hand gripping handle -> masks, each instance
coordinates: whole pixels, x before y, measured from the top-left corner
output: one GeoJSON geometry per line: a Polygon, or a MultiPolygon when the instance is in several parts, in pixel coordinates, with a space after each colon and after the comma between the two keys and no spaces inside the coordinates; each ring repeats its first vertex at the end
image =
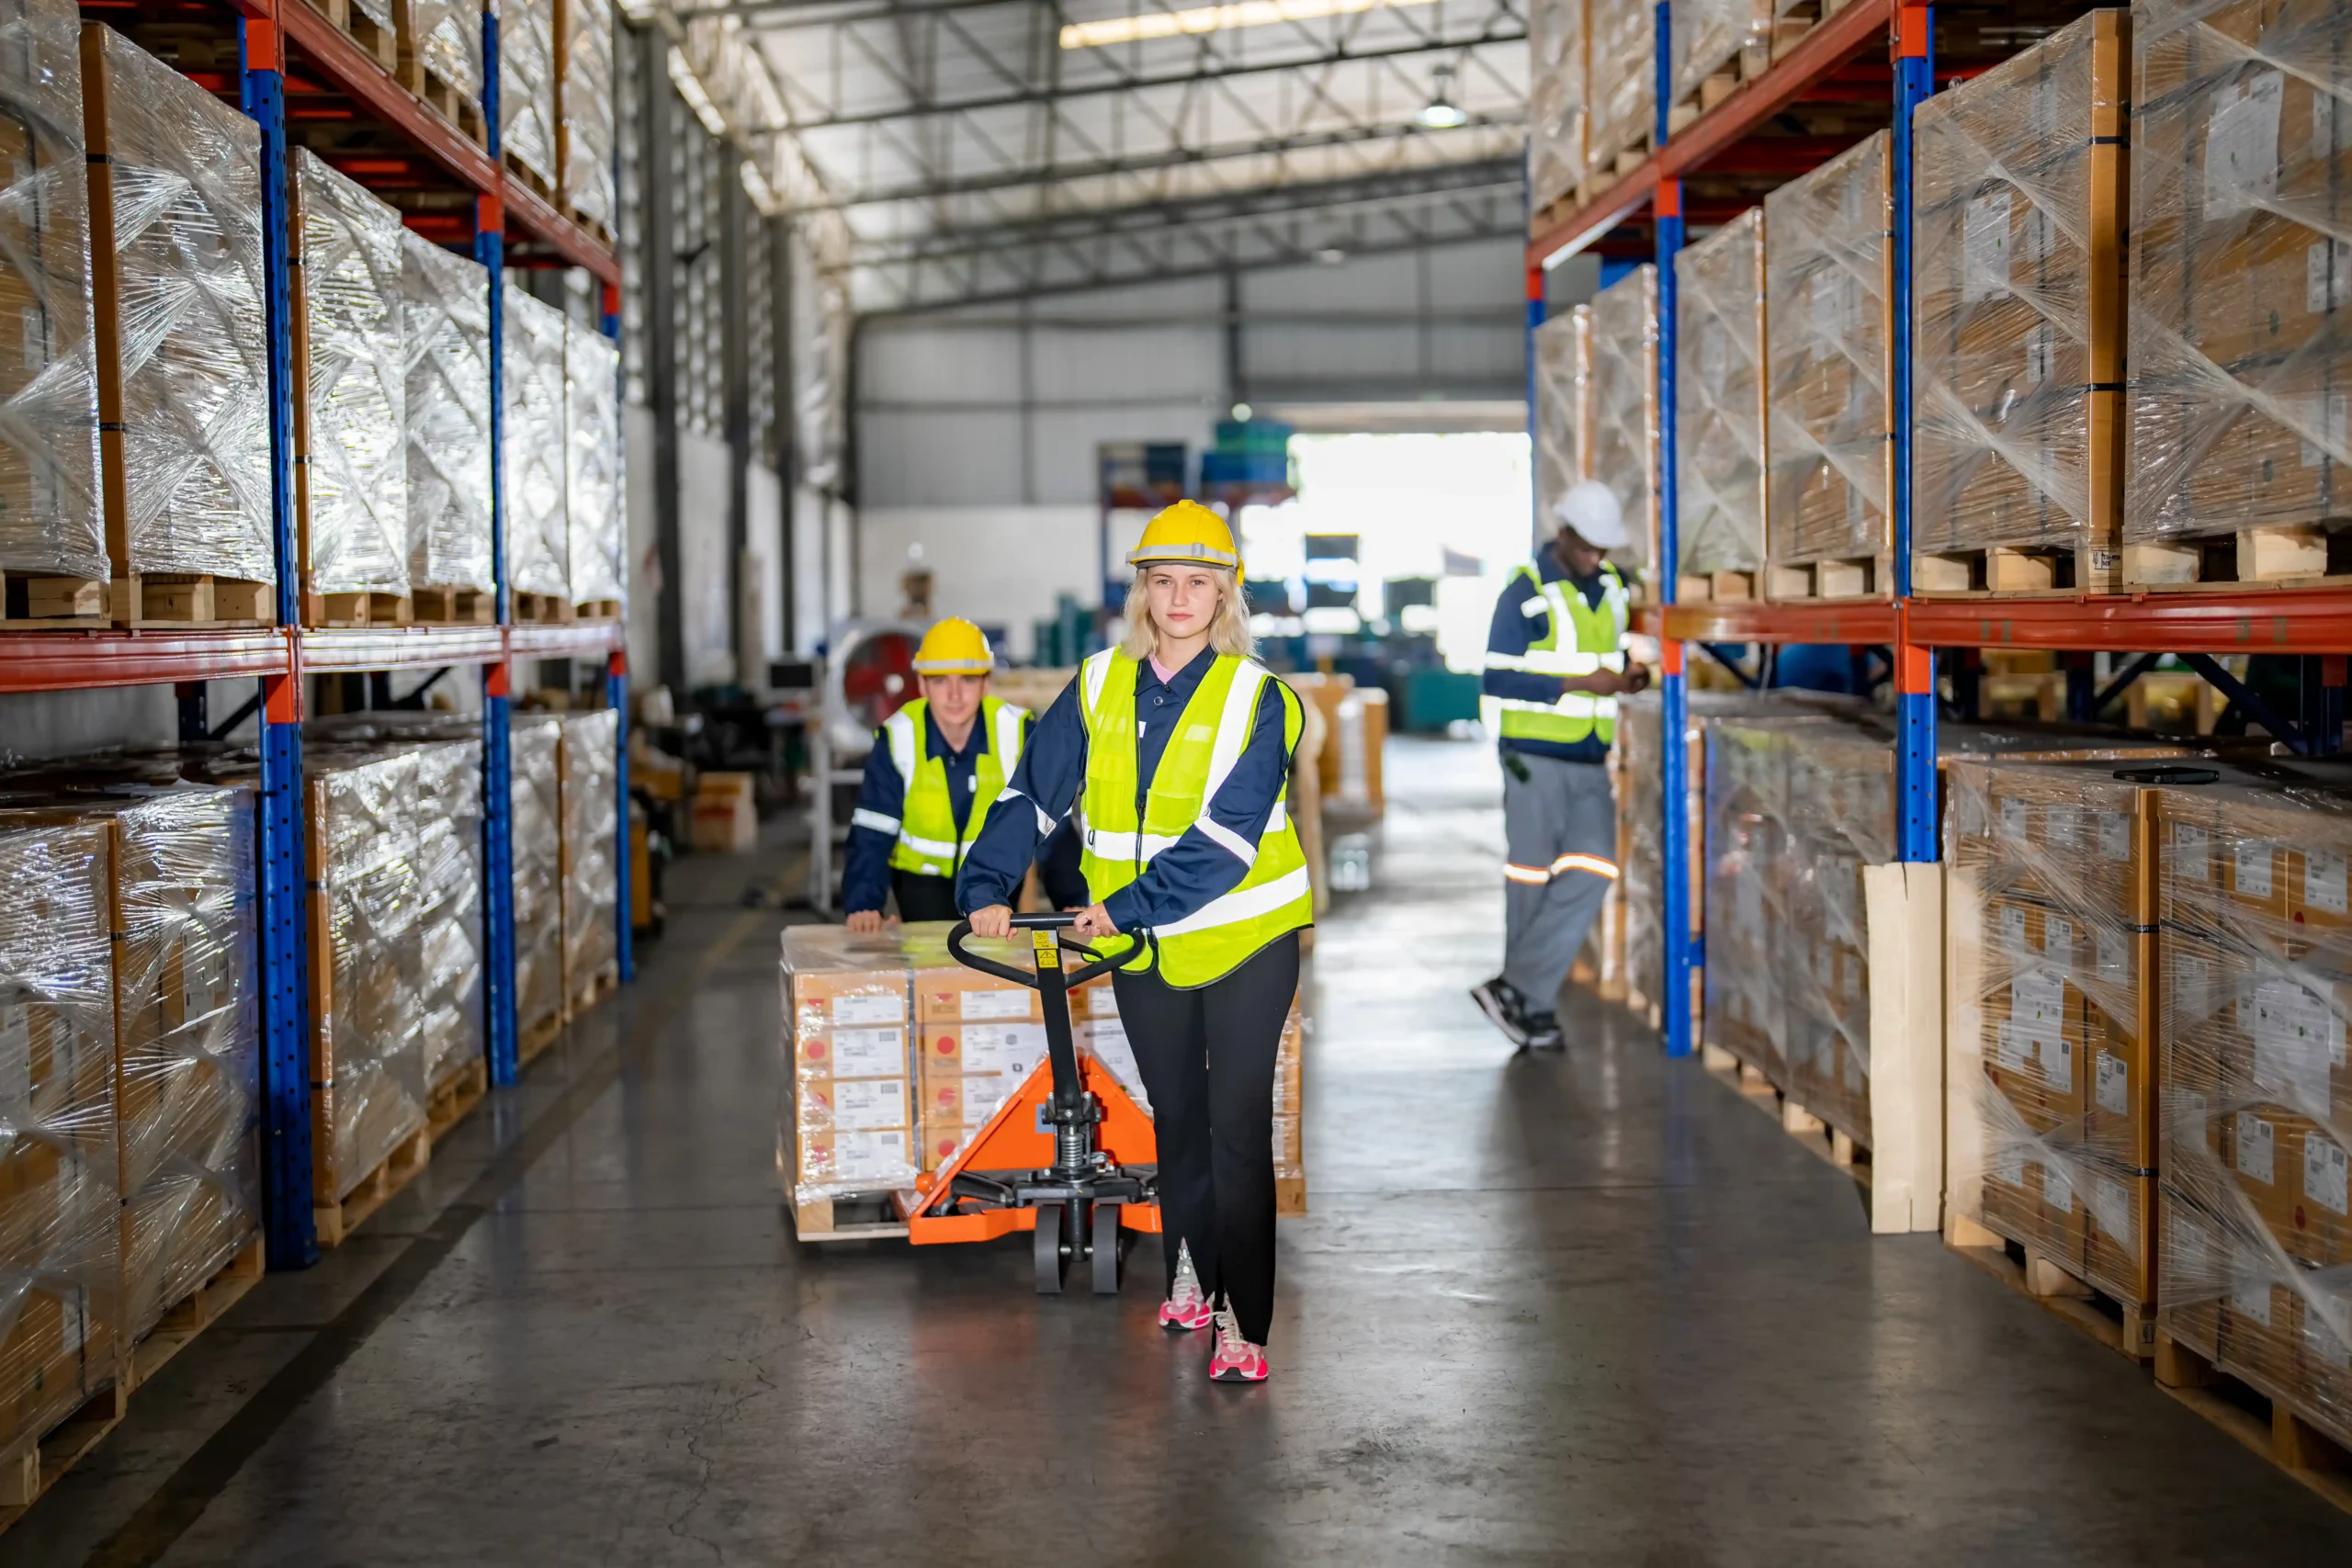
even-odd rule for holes
{"type": "MultiPolygon", "coordinates": [[[[945,942],[951,954],[961,965],[1035,989],[1040,983],[1035,974],[968,951],[963,943],[972,934],[969,919],[960,919],[949,931],[945,942]]],[[[1135,950],[1099,958],[1091,948],[1073,942],[1064,945],[1093,961],[1064,973],[1066,986],[1078,986],[1133,959],[1135,950]]],[[[1014,914],[1012,923],[1016,930],[1065,930],[1075,923],[1075,916],[1066,913],[1014,914]]],[[[1146,967],[1129,973],[1147,974],[1156,971],[1158,953],[1155,936],[1146,928],[1136,940],[1151,956],[1146,967]]]]}

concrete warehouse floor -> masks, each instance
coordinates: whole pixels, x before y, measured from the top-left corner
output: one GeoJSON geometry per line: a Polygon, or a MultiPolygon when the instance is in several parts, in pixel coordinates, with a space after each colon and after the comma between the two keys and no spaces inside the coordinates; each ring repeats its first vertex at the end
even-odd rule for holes
{"type": "Polygon", "coordinates": [[[741,907],[745,883],[783,872],[786,853],[681,867],[670,931],[628,990],[445,1145],[421,1183],[311,1273],[273,1277],[165,1371],[104,1448],[0,1540],[2,1564],[857,1564],[1067,1562],[2214,1563],[2345,1561],[2352,1523],[2156,1391],[2145,1376],[1926,1237],[1872,1241],[1849,1183],[1611,1009],[1561,1057],[1511,1057],[1462,994],[1496,964],[1501,900],[1497,773],[1487,748],[1396,741],[1379,893],[1352,898],[1321,932],[1318,1025],[1308,1064],[1310,1217],[1286,1223],[1272,1382],[1252,1390],[1207,1385],[1204,1344],[1157,1332],[1148,1276],[1118,1302],[1032,1294],[1026,1242],[912,1252],[899,1243],[800,1249],[774,1186],[777,912],[741,907]]]}

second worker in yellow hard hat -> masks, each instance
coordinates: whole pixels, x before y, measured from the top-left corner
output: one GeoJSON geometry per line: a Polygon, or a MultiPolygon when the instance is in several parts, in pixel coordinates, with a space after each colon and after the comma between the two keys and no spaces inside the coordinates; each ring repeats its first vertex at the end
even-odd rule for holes
{"type": "Polygon", "coordinates": [[[887,903],[894,897],[899,917],[912,920],[955,919],[955,879],[979,826],[980,815],[1012,778],[1034,721],[1026,710],[987,694],[994,654],[981,628],[966,618],[948,617],[930,627],[914,659],[922,694],[892,715],[876,731],[851,824],[843,867],[842,903],[850,930],[869,931],[880,929],[887,903]]]}

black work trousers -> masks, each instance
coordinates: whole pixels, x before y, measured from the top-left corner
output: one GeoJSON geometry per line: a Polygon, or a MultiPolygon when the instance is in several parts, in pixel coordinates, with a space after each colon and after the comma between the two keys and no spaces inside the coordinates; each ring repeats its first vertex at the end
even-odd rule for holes
{"type": "Polygon", "coordinates": [[[1272,1090],[1281,1033],[1298,983],[1299,939],[1295,931],[1273,941],[1227,975],[1204,987],[1179,990],[1154,975],[1113,975],[1121,1020],[1153,1108],[1165,1267],[1172,1287],[1181,1247],[1188,1247],[1200,1283],[1214,1300],[1222,1292],[1246,1339],[1263,1346],[1270,1329],[1275,1269],[1275,1195],[1272,1148],[1272,1090]]]}
{"type": "Polygon", "coordinates": [[[956,879],[951,876],[927,875],[893,867],[889,875],[900,919],[907,921],[955,920],[961,917],[955,898],[956,879]]]}

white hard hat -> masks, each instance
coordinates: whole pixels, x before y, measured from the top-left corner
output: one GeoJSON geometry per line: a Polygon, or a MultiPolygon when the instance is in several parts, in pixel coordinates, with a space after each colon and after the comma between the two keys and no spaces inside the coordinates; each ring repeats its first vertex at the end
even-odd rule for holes
{"type": "Polygon", "coordinates": [[[1600,550],[1624,547],[1630,541],[1619,502],[1609,487],[1600,481],[1589,479],[1575,484],[1555,506],[1555,523],[1572,529],[1588,543],[1600,550]]]}

